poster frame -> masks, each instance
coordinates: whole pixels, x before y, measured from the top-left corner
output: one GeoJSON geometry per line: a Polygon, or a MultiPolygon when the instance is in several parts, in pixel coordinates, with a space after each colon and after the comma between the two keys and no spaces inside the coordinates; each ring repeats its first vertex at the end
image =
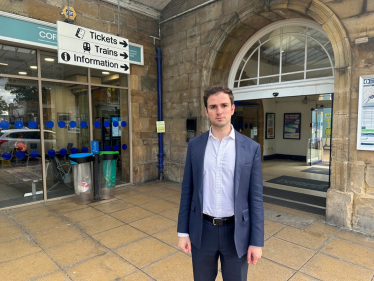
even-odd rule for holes
{"type": "Polygon", "coordinates": [[[265,139],[275,139],[275,113],[266,113],[266,117],[265,130],[265,139]],[[268,121],[273,114],[273,126],[268,126],[268,121]],[[271,137],[268,133],[268,129],[271,128],[273,129],[273,133],[271,137]]]}
{"type": "Polygon", "coordinates": [[[374,139],[373,137],[373,142],[372,144],[362,145],[361,140],[362,129],[363,129],[362,123],[363,107],[364,91],[364,86],[365,84],[372,85],[374,86],[374,74],[370,75],[359,76],[359,86],[358,107],[358,111],[357,132],[357,150],[374,151],[374,139]]]}
{"type": "Polygon", "coordinates": [[[284,113],[283,126],[283,139],[294,140],[300,140],[301,136],[301,113],[284,113]],[[298,118],[300,121],[298,125],[298,128],[299,132],[298,137],[285,137],[286,125],[286,117],[290,115],[298,115],[298,118]]]}

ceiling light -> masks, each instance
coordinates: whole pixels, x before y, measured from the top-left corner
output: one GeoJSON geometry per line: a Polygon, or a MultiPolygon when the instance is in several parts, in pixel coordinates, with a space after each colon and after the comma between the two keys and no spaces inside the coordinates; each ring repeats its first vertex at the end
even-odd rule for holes
{"type": "Polygon", "coordinates": [[[45,58],[44,60],[49,62],[53,62],[55,60],[52,58],[45,58]]]}
{"type": "Polygon", "coordinates": [[[27,75],[27,72],[24,72],[22,71],[17,73],[21,74],[19,75],[27,75]]]}
{"type": "Polygon", "coordinates": [[[0,65],[7,66],[9,64],[5,63],[0,63],[0,65]]]}
{"type": "Polygon", "coordinates": [[[111,74],[109,72],[105,71],[103,71],[102,74],[106,75],[111,74]]]}
{"type": "Polygon", "coordinates": [[[30,66],[31,69],[37,69],[37,66],[30,66]]]}

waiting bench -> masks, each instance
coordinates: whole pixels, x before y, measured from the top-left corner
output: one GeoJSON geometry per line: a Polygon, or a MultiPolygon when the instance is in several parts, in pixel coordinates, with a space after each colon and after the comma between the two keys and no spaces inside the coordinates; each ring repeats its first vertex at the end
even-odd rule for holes
{"type": "MultiPolygon", "coordinates": [[[[18,184],[22,182],[31,182],[32,186],[32,192],[30,193],[26,193],[25,192],[24,197],[34,195],[41,194],[44,192],[42,191],[36,191],[36,184],[43,179],[43,177],[41,161],[36,161],[35,164],[32,161],[30,165],[29,159],[27,159],[26,166],[16,166],[4,168],[3,170],[17,179],[21,181],[21,182],[8,183],[11,184],[18,184]]],[[[47,175],[48,168],[50,163],[46,161],[45,170],[47,175]]]]}

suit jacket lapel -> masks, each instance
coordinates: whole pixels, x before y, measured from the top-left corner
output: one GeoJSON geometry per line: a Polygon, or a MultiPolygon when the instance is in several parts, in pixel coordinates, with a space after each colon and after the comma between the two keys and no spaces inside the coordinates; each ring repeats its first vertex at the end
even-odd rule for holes
{"type": "Polygon", "coordinates": [[[244,139],[241,134],[236,131],[235,132],[235,144],[236,156],[235,163],[234,184],[234,190],[235,194],[234,199],[235,200],[238,193],[240,178],[245,161],[245,148],[246,148],[244,139]]]}
{"type": "Polygon", "coordinates": [[[196,166],[196,182],[198,186],[199,190],[198,189],[199,193],[200,205],[202,209],[203,207],[203,180],[204,164],[205,152],[209,135],[209,131],[205,133],[201,135],[200,134],[200,139],[196,148],[195,152],[196,162],[194,163],[196,166]]]}

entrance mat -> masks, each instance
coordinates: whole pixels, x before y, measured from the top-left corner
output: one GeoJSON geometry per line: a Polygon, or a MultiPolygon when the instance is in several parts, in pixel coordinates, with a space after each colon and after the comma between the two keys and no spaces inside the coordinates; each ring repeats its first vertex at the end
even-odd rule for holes
{"type": "Polygon", "coordinates": [[[300,171],[302,172],[313,173],[320,174],[329,175],[329,169],[324,168],[313,167],[300,171]]]}
{"type": "Polygon", "coordinates": [[[322,161],[324,162],[321,162],[315,165],[328,167],[330,166],[330,162],[322,161]]]}
{"type": "Polygon", "coordinates": [[[283,185],[287,186],[291,186],[301,188],[319,191],[323,191],[326,192],[329,186],[327,182],[302,178],[293,177],[289,176],[281,176],[267,181],[266,182],[283,185]]]}

